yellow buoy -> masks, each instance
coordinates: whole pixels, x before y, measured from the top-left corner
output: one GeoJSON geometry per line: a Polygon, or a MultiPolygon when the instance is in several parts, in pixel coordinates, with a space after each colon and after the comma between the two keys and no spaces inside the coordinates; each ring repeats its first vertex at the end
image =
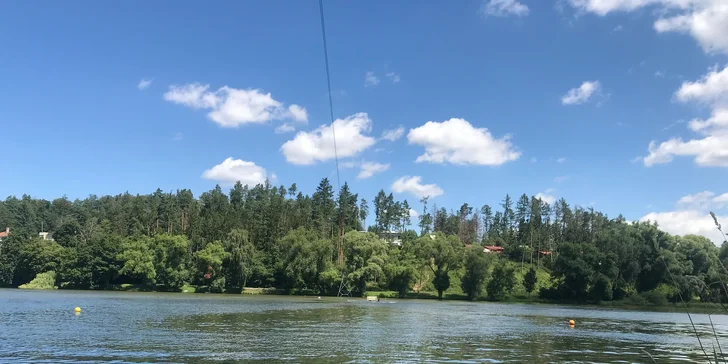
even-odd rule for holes
{"type": "Polygon", "coordinates": [[[575,325],[575,321],[572,319],[573,320],[569,320],[569,324],[570,326],[574,326],[575,325]]]}
{"type": "Polygon", "coordinates": [[[80,307],[77,307],[73,310],[77,313],[80,313],[81,312],[81,308],[80,307]]]}

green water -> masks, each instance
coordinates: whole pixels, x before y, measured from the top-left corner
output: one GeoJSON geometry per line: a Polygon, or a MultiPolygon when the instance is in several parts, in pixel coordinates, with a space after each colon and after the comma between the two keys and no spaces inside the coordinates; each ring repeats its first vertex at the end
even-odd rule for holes
{"type": "MultiPolygon", "coordinates": [[[[540,363],[555,362],[652,363],[643,350],[650,353],[657,362],[706,362],[685,314],[631,311],[570,306],[392,300],[370,304],[361,299],[299,297],[68,291],[32,291],[0,289],[0,362],[57,363],[140,362],[214,363],[243,361],[332,362],[523,362],[540,363]],[[569,318],[577,321],[576,328],[570,328],[566,323],[569,318]],[[83,309],[78,317],[72,310],[78,305],[83,309]]],[[[712,332],[707,315],[693,315],[707,349],[712,352],[712,332]]],[[[713,321],[728,354],[728,317],[712,315],[713,321]]]]}

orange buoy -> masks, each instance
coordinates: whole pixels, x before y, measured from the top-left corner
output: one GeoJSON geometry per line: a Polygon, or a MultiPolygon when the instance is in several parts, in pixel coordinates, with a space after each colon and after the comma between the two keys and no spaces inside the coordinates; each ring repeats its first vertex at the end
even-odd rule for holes
{"type": "Polygon", "coordinates": [[[574,326],[575,325],[575,321],[572,319],[570,320],[568,321],[570,322],[568,322],[570,326],[574,326]]]}

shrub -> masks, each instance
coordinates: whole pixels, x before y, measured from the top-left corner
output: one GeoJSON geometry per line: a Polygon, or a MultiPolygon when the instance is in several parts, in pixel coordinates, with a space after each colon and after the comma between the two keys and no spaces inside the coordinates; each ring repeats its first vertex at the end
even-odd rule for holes
{"type": "Polygon", "coordinates": [[[500,301],[505,299],[507,293],[511,291],[516,282],[515,275],[515,268],[507,266],[507,263],[503,262],[496,265],[492,273],[492,276],[486,287],[488,299],[492,301],[500,301]]]}
{"type": "Polygon", "coordinates": [[[40,273],[30,282],[22,285],[18,288],[25,289],[57,289],[56,282],[56,273],[53,271],[47,271],[49,272],[40,273]]]}
{"type": "Polygon", "coordinates": [[[210,292],[219,293],[220,293],[224,292],[225,284],[225,277],[221,277],[214,279],[211,283],[209,287],[210,292]]]}

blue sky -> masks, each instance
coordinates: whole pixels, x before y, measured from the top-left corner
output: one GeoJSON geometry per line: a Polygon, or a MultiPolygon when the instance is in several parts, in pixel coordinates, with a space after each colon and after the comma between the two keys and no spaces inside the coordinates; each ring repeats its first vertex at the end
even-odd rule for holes
{"type": "MultiPolygon", "coordinates": [[[[332,88],[342,178],[369,201],[382,188],[418,207],[418,194],[439,194],[431,200],[441,206],[496,204],[506,195],[539,194],[546,199],[564,196],[570,203],[593,207],[614,216],[622,212],[628,219],[653,218],[673,233],[702,233],[714,237],[702,218],[709,207],[720,213],[728,204],[728,130],[728,68],[728,6],[720,0],[475,0],[456,2],[325,1],[332,88]],[[402,127],[401,137],[387,140],[381,134],[402,127]],[[363,163],[370,173],[358,179],[363,163]]],[[[92,194],[141,193],[190,187],[196,194],[238,178],[251,183],[269,177],[286,186],[293,182],[309,194],[322,177],[336,178],[330,143],[329,114],[317,0],[298,1],[225,2],[3,2],[0,6],[0,113],[3,175],[0,194],[79,198],[92,194]]]]}

